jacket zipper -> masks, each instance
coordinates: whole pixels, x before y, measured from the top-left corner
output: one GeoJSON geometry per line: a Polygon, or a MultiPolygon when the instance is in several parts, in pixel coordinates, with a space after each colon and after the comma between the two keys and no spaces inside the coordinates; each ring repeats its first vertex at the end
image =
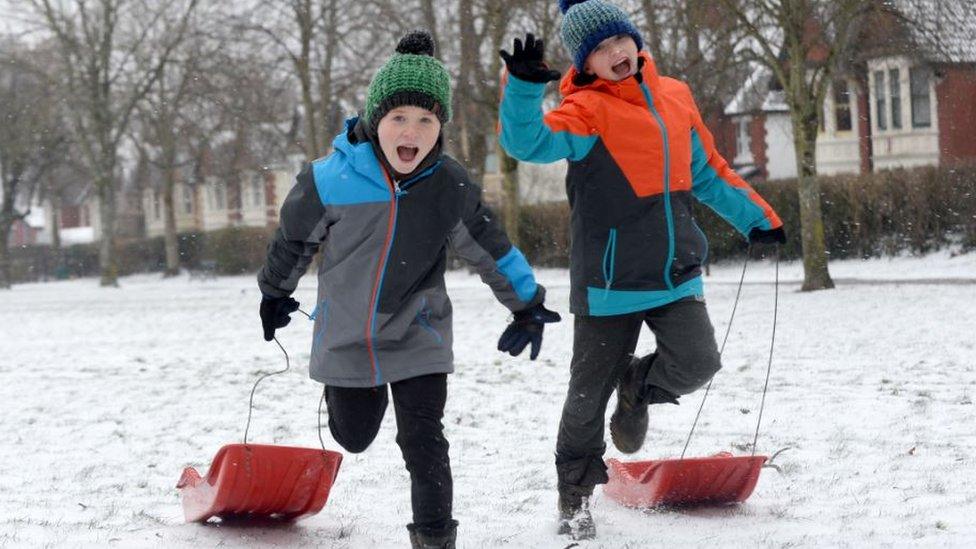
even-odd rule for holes
{"type": "Polygon", "coordinates": [[[664,195],[665,213],[668,230],[668,255],[664,271],[664,280],[669,290],[675,289],[671,278],[671,268],[674,260],[675,248],[675,240],[670,192],[670,149],[668,132],[665,123],[654,106],[650,92],[645,83],[641,83],[640,86],[649,109],[660,129],[663,141],[664,151],[664,195]]]}
{"type": "Polygon", "coordinates": [[[390,202],[390,212],[388,218],[388,227],[381,256],[382,258],[377,267],[370,299],[370,312],[366,328],[366,340],[367,352],[370,362],[374,382],[377,386],[381,384],[381,375],[374,347],[375,323],[379,297],[382,286],[382,280],[392,247],[392,243],[398,212],[398,203],[401,196],[408,194],[402,188],[432,173],[440,165],[439,161],[416,176],[408,180],[401,186],[399,182],[392,179],[386,169],[382,170],[391,193],[390,202]]]}
{"type": "Polygon", "coordinates": [[[605,282],[605,298],[609,296],[609,292],[614,277],[615,255],[617,229],[612,227],[609,231],[608,240],[603,259],[603,266],[605,282]]]}

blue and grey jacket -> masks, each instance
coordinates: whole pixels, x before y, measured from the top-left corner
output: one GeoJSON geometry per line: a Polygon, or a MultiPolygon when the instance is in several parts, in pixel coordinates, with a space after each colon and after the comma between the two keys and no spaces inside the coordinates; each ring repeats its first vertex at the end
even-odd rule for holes
{"type": "Polygon", "coordinates": [[[503,305],[514,312],[542,303],[545,294],[522,253],[507,239],[494,214],[480,202],[481,189],[469,180],[466,170],[446,154],[408,179],[394,182],[387,174],[369,141],[358,136],[355,118],[346,121],[346,130],[333,140],[334,153],[304,166],[280,211],[280,225],[268,249],[267,263],[257,276],[262,293],[278,298],[292,294],[315,254],[321,250],[310,372],[312,378],[332,386],[370,387],[428,374],[453,372],[452,309],[444,284],[447,246],[473,267],[503,305]]]}

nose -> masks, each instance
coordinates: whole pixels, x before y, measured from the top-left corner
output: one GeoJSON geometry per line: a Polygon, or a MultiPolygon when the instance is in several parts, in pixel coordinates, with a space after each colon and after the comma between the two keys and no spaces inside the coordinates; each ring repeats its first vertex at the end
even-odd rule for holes
{"type": "Polygon", "coordinates": [[[403,138],[416,138],[419,134],[419,123],[413,122],[405,125],[402,134],[403,138]]]}

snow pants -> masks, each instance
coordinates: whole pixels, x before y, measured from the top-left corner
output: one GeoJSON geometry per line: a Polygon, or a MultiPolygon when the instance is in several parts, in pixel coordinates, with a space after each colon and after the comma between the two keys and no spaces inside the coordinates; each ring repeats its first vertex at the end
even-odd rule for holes
{"type": "MultiPolygon", "coordinates": [[[[411,498],[414,522],[410,527],[433,531],[438,531],[453,525],[452,514],[453,484],[448,452],[449,444],[444,436],[442,422],[447,392],[447,374],[433,374],[403,380],[391,384],[397,428],[396,440],[411,478],[411,498]]],[[[376,437],[388,404],[387,385],[369,388],[325,387],[329,427],[335,441],[352,454],[364,451],[376,437]]]]}
{"type": "Polygon", "coordinates": [[[609,316],[575,316],[574,342],[569,385],[557,436],[556,463],[560,491],[578,495],[590,495],[595,485],[608,482],[607,470],[602,457],[606,449],[604,438],[605,413],[609,398],[615,389],[620,376],[630,364],[643,323],[648,325],[656,339],[657,350],[647,359],[651,362],[643,384],[663,389],[675,395],[688,394],[705,385],[721,367],[720,359],[711,323],[704,302],[691,297],[653,309],[630,314],[609,316]]]}

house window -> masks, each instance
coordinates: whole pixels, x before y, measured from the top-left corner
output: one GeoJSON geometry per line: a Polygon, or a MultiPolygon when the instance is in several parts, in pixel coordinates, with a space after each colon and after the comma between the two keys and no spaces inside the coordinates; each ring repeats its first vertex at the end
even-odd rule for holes
{"type": "Polygon", "coordinates": [[[877,126],[879,130],[883,130],[887,129],[887,122],[886,101],[885,96],[886,92],[885,79],[885,73],[882,71],[876,71],[874,74],[875,100],[876,106],[876,116],[877,126]]]}
{"type": "Polygon", "coordinates": [[[740,118],[736,124],[736,158],[742,158],[747,156],[750,150],[749,129],[749,118],[740,118]]]}
{"type": "Polygon", "coordinates": [[[912,68],[909,72],[911,104],[911,108],[912,124],[914,128],[927,128],[931,126],[930,89],[930,71],[925,68],[912,68]]]}
{"type": "Polygon", "coordinates": [[[264,203],[264,196],[263,179],[262,174],[257,173],[252,176],[251,185],[251,202],[253,206],[258,207],[262,206],[264,203]]]}
{"type": "Polygon", "coordinates": [[[226,189],[223,183],[218,181],[213,183],[212,190],[214,201],[214,210],[222,210],[226,209],[226,189]]]}
{"type": "Polygon", "coordinates": [[[186,185],[182,185],[182,200],[183,210],[185,214],[192,214],[193,210],[193,206],[192,193],[190,187],[186,185]]]}
{"type": "Polygon", "coordinates": [[[834,83],[834,102],[835,120],[836,124],[835,129],[839,132],[852,130],[851,101],[850,93],[847,81],[841,80],[834,83]]]}
{"type": "Polygon", "coordinates": [[[889,70],[889,83],[891,106],[891,122],[892,128],[897,129],[902,128],[901,104],[900,70],[896,68],[889,70]]]}

